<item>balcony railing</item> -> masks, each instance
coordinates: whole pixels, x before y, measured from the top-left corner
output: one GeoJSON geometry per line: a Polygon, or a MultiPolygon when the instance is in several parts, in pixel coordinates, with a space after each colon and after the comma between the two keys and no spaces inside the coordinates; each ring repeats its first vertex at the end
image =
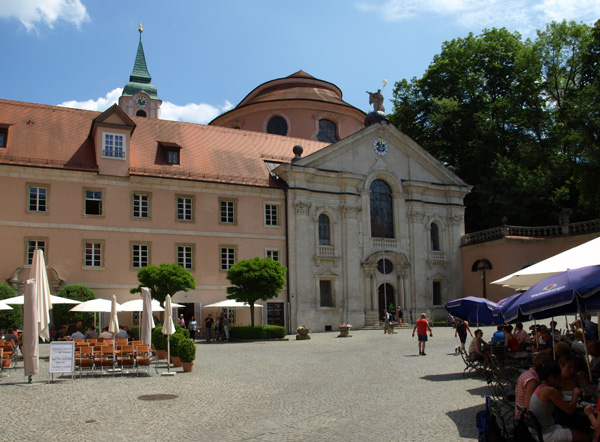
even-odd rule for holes
{"type": "Polygon", "coordinates": [[[559,236],[564,235],[577,235],[591,233],[600,232],[600,219],[581,222],[562,225],[544,226],[530,227],[505,225],[467,234],[461,238],[461,245],[471,245],[500,239],[508,236],[521,237],[534,237],[538,238],[559,236]]]}
{"type": "Polygon", "coordinates": [[[393,249],[397,247],[397,240],[392,238],[373,238],[373,246],[377,248],[380,248],[393,249]]]}
{"type": "Polygon", "coordinates": [[[335,255],[335,248],[332,246],[318,246],[318,248],[317,252],[319,257],[334,257],[335,255]]]}

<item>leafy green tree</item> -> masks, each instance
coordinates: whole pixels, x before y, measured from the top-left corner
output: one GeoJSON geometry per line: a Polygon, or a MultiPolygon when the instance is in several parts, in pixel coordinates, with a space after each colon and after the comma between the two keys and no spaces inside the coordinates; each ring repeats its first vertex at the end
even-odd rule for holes
{"type": "Polygon", "coordinates": [[[172,295],[179,291],[187,291],[195,288],[195,278],[191,275],[189,271],[176,264],[165,263],[161,263],[160,266],[151,265],[143,267],[139,270],[137,276],[140,283],[137,287],[130,290],[131,293],[141,293],[142,287],[148,287],[151,291],[151,297],[163,303],[168,294],[172,295]]]}
{"type": "MultiPolygon", "coordinates": [[[[82,331],[84,334],[88,327],[94,324],[94,313],[88,312],[72,312],[69,310],[75,306],[72,304],[53,304],[51,312],[52,318],[52,322],[55,328],[59,328],[63,325],[67,325],[81,321],[83,327],[82,331]]],[[[59,291],[58,296],[83,302],[94,299],[97,299],[97,295],[87,286],[79,284],[69,284],[59,291]]]]}
{"type": "MultiPolygon", "coordinates": [[[[4,329],[10,327],[17,329],[21,329],[23,324],[23,318],[22,307],[19,305],[10,305],[13,310],[0,310],[0,329],[4,329]]],[[[18,295],[13,288],[8,284],[4,282],[0,282],[0,300],[14,297],[18,295]]]]}
{"type": "MultiPolygon", "coordinates": [[[[596,157],[597,145],[589,134],[583,137],[585,130],[577,126],[589,121],[579,110],[587,99],[598,110],[598,95],[590,92],[583,96],[585,73],[597,81],[597,60],[590,51],[594,41],[587,26],[564,22],[550,24],[544,32],[540,32],[536,41],[522,40],[519,34],[502,29],[485,30],[478,36],[473,35],[445,42],[422,78],[397,81],[394,91],[394,109],[389,119],[447,166],[453,166],[458,175],[474,186],[472,193],[465,198],[467,231],[479,230],[498,225],[503,217],[508,217],[512,224],[535,225],[555,223],[562,209],[573,209],[573,219],[597,216],[600,212],[599,205],[586,205],[581,198],[581,174],[576,171],[590,165],[597,175],[596,157]]],[[[589,185],[589,190],[599,193],[598,186],[589,185]]],[[[595,115],[589,107],[584,111],[588,115],[595,115]]]]}
{"type": "Polygon", "coordinates": [[[267,258],[263,259],[256,257],[251,259],[238,261],[227,272],[227,278],[233,286],[227,288],[228,298],[241,302],[248,303],[250,307],[251,321],[251,326],[254,326],[254,303],[259,300],[265,301],[272,298],[277,297],[280,292],[286,283],[285,276],[287,268],[277,261],[267,258]]]}

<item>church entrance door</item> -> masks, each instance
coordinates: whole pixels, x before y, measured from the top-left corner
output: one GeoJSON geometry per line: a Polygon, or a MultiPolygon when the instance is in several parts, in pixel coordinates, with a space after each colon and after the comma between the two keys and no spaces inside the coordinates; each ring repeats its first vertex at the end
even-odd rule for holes
{"type": "MultiPolygon", "coordinates": [[[[398,308],[394,303],[395,296],[395,292],[393,286],[387,283],[380,285],[378,289],[379,318],[382,319],[383,317],[383,310],[390,307],[390,304],[394,304],[394,308],[398,308]]],[[[392,314],[396,314],[393,311],[392,314]]]]}

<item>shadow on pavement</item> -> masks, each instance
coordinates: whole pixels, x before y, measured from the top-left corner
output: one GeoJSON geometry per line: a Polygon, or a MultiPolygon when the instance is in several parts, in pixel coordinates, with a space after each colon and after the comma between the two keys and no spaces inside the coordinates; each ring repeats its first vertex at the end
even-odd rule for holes
{"type": "Polygon", "coordinates": [[[452,411],[446,413],[449,418],[454,422],[458,430],[458,432],[461,438],[468,438],[477,439],[479,433],[476,427],[476,416],[477,412],[485,408],[485,403],[483,400],[481,405],[452,411]]]}
{"type": "Polygon", "coordinates": [[[451,381],[456,380],[465,380],[469,379],[460,372],[456,373],[440,374],[422,376],[421,379],[427,380],[435,382],[451,381]]]}

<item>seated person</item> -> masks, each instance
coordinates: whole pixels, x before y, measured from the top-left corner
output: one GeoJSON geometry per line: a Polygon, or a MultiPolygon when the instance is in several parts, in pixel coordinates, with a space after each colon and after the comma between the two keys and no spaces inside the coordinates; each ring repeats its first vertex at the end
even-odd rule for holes
{"type": "Polygon", "coordinates": [[[70,339],[70,340],[79,339],[85,339],[85,335],[78,329],[77,328],[75,332],[71,334],[70,339]]]}
{"type": "Polygon", "coordinates": [[[493,333],[492,340],[492,344],[500,344],[498,343],[504,344],[505,338],[505,336],[502,330],[503,330],[503,326],[502,325],[498,325],[497,327],[497,331],[493,333]]]}
{"type": "MultiPolygon", "coordinates": [[[[584,313],[584,329],[589,332],[589,333],[591,337],[589,340],[594,340],[598,339],[598,325],[591,321],[591,315],[588,313],[584,313]]],[[[587,338],[587,333],[586,336],[587,338]]]]}
{"type": "Polygon", "coordinates": [[[12,344],[13,348],[21,346],[21,342],[19,338],[15,333],[13,328],[9,327],[3,337],[4,341],[12,341],[12,344]]]}
{"type": "Polygon", "coordinates": [[[552,353],[553,343],[552,337],[550,335],[549,331],[547,327],[542,325],[540,328],[539,335],[536,348],[534,348],[534,352],[552,353]]]}
{"type": "Polygon", "coordinates": [[[471,342],[469,348],[469,357],[470,361],[481,360],[485,361],[483,366],[485,372],[489,364],[489,356],[487,352],[487,348],[488,344],[483,341],[483,332],[481,329],[477,329],[474,334],[476,335],[471,342]]]}
{"type": "Polygon", "coordinates": [[[99,336],[94,326],[93,325],[89,327],[87,333],[86,331],[85,338],[86,340],[91,339],[97,338],[99,336]]]}
{"type": "Polygon", "coordinates": [[[594,341],[588,342],[588,354],[592,357],[590,365],[592,376],[594,383],[598,383],[597,382],[600,376],[600,341],[596,340],[594,341]]]}
{"type": "Polygon", "coordinates": [[[549,364],[542,369],[540,376],[540,384],[531,396],[529,409],[535,416],[540,424],[544,440],[557,442],[580,441],[589,441],[589,436],[584,432],[578,430],[567,428],[556,424],[553,415],[554,409],[559,409],[569,415],[574,413],[577,403],[580,390],[576,387],[569,402],[566,402],[559,390],[557,388],[561,383],[561,371],[559,367],[554,364],[549,364]]]}
{"type": "Polygon", "coordinates": [[[569,343],[565,342],[557,342],[554,347],[555,362],[558,366],[560,360],[563,356],[572,355],[572,349],[569,343]]]}
{"type": "Polygon", "coordinates": [[[528,333],[523,329],[523,325],[521,322],[517,322],[515,325],[514,337],[516,338],[520,345],[522,350],[526,349],[531,343],[531,339],[528,333]]]}
{"type": "Polygon", "coordinates": [[[540,383],[540,375],[543,367],[552,363],[552,356],[548,354],[537,354],[533,360],[533,366],[527,371],[520,375],[517,381],[515,389],[515,420],[520,419],[520,412],[518,407],[525,408],[529,408],[531,397],[534,391],[540,383]]]}
{"type": "Polygon", "coordinates": [[[560,372],[561,370],[560,379],[560,391],[571,391],[579,387],[579,381],[577,375],[577,366],[578,362],[576,357],[573,355],[568,355],[562,357],[559,362],[560,372]]]}
{"type": "Polygon", "coordinates": [[[62,341],[69,340],[70,336],[67,333],[68,328],[67,325],[63,325],[60,330],[57,331],[54,335],[53,339],[56,341],[62,341]]]}
{"type": "Polygon", "coordinates": [[[512,333],[512,325],[506,325],[502,328],[505,338],[504,346],[508,351],[512,351],[516,352],[521,350],[521,345],[512,333]]]}
{"type": "Polygon", "coordinates": [[[584,341],[583,343],[584,334],[582,329],[576,329],[573,334],[573,340],[571,344],[572,350],[574,354],[583,357],[586,355],[585,346],[584,341]]]}
{"type": "Polygon", "coordinates": [[[119,330],[115,335],[115,339],[127,339],[128,341],[128,334],[126,329],[125,331],[125,327],[121,325],[119,328],[119,330]]]}
{"type": "Polygon", "coordinates": [[[112,333],[108,331],[108,327],[104,327],[102,333],[100,333],[100,337],[107,339],[112,339],[113,337],[112,333]]]}

